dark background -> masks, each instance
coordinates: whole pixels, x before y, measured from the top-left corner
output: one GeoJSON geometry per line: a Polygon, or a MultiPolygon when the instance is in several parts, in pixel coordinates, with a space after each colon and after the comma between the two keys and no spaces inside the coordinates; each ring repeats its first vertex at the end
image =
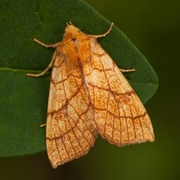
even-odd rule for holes
{"type": "Polygon", "coordinates": [[[179,93],[180,41],[180,1],[176,0],[160,0],[156,1],[148,0],[113,0],[109,1],[101,0],[85,0],[105,17],[111,21],[123,31],[133,43],[146,57],[157,73],[160,82],[158,91],[155,95],[146,105],[147,110],[152,120],[156,139],[155,143],[149,143],[138,145],[128,146],[121,148],[110,145],[99,137],[94,146],[88,154],[88,155],[59,167],[57,170],[52,170],[45,151],[35,155],[12,158],[0,158],[0,180],[19,179],[17,180],[25,179],[29,180],[34,179],[42,180],[57,179],[77,179],[81,180],[100,179],[106,180],[115,179],[130,179],[137,180],[146,179],[161,180],[178,179],[179,175],[180,147],[180,120],[179,93]]]}

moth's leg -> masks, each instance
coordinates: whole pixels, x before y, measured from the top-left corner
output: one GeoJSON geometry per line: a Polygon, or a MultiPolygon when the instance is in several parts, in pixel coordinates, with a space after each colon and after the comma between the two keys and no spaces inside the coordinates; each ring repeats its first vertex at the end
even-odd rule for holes
{"type": "Polygon", "coordinates": [[[45,124],[41,124],[40,127],[42,127],[46,126],[46,122],[45,124]]]}
{"type": "MultiPolygon", "coordinates": [[[[51,68],[52,68],[56,54],[55,52],[53,56],[53,57],[50,63],[46,69],[40,73],[39,74],[35,74],[27,73],[27,76],[38,77],[42,76],[51,68]]],[[[45,44],[40,41],[36,39],[34,39],[34,41],[43,46],[47,48],[51,48],[50,47],[54,48],[60,45],[61,42],[60,42],[53,44],[49,45],[45,44]]]]}
{"type": "Polygon", "coordinates": [[[48,70],[52,68],[55,58],[56,54],[56,52],[55,52],[52,59],[50,63],[46,69],[40,73],[36,74],[27,73],[27,76],[35,77],[39,77],[44,75],[48,70]]]}
{"type": "Polygon", "coordinates": [[[61,42],[53,43],[55,44],[48,45],[36,39],[34,39],[34,41],[43,46],[47,48],[51,48],[50,47],[54,48],[60,45],[61,42]]]}
{"type": "Polygon", "coordinates": [[[109,34],[112,29],[112,28],[114,24],[113,22],[112,22],[109,28],[104,34],[96,35],[88,35],[94,37],[95,38],[99,38],[104,37],[109,34]]]}
{"type": "Polygon", "coordinates": [[[121,69],[119,68],[120,71],[124,73],[129,72],[134,72],[136,70],[134,69],[121,69]]]}

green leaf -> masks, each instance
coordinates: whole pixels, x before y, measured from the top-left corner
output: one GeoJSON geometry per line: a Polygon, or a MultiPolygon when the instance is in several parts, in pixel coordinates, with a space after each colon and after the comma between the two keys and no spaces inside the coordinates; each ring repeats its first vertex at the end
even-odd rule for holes
{"type": "MultiPolygon", "coordinates": [[[[46,68],[50,61],[54,50],[44,48],[33,41],[34,37],[48,44],[50,44],[61,41],[63,35],[66,22],[70,21],[84,32],[91,34],[102,34],[109,28],[110,22],[99,14],[92,8],[84,2],[79,0],[56,0],[52,1],[44,0],[31,0],[33,1],[19,0],[14,1],[8,0],[0,0],[0,27],[1,31],[0,40],[1,49],[0,54],[0,100],[0,156],[11,156],[29,154],[45,150],[45,128],[40,128],[40,125],[46,122],[46,111],[49,87],[50,73],[44,77],[38,78],[27,77],[25,73],[36,72],[40,72],[46,68]]],[[[110,34],[106,37],[98,40],[105,50],[114,60],[120,68],[127,69],[136,68],[136,73],[127,73],[125,75],[143,102],[147,102],[152,97],[156,90],[158,85],[158,79],[154,71],[145,58],[135,47],[119,29],[114,26],[110,34]]]]}

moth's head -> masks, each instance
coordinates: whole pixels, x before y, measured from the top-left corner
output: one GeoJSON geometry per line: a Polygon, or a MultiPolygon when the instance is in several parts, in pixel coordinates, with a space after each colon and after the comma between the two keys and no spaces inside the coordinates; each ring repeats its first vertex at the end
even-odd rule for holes
{"type": "Polygon", "coordinates": [[[66,28],[65,29],[64,38],[71,38],[69,39],[77,38],[85,34],[82,32],[70,22],[68,22],[66,28]]]}
{"type": "Polygon", "coordinates": [[[81,33],[81,31],[76,27],[71,23],[73,22],[68,22],[66,28],[65,29],[65,33],[73,33],[71,32],[77,33],[81,33]]]}

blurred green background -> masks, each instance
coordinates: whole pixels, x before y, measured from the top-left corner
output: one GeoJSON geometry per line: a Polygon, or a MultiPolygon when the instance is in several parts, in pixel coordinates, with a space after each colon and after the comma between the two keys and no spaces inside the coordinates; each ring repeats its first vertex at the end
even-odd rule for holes
{"type": "Polygon", "coordinates": [[[55,170],[51,168],[49,161],[45,152],[29,156],[9,158],[0,158],[0,180],[6,180],[17,179],[36,180],[63,179],[94,180],[98,179],[109,180],[123,179],[144,180],[160,180],[179,179],[180,143],[180,133],[179,129],[180,125],[180,107],[179,109],[180,97],[178,94],[179,87],[178,83],[179,79],[180,53],[180,1],[176,0],[160,0],[156,1],[148,0],[113,0],[109,1],[103,0],[86,0],[91,6],[95,8],[98,12],[111,21],[123,31],[133,43],[146,57],[157,73],[160,83],[158,91],[152,99],[146,104],[146,108],[152,120],[156,138],[155,142],[138,145],[127,146],[122,148],[110,145],[99,137],[94,146],[87,155],[64,165],[55,170]]]}

